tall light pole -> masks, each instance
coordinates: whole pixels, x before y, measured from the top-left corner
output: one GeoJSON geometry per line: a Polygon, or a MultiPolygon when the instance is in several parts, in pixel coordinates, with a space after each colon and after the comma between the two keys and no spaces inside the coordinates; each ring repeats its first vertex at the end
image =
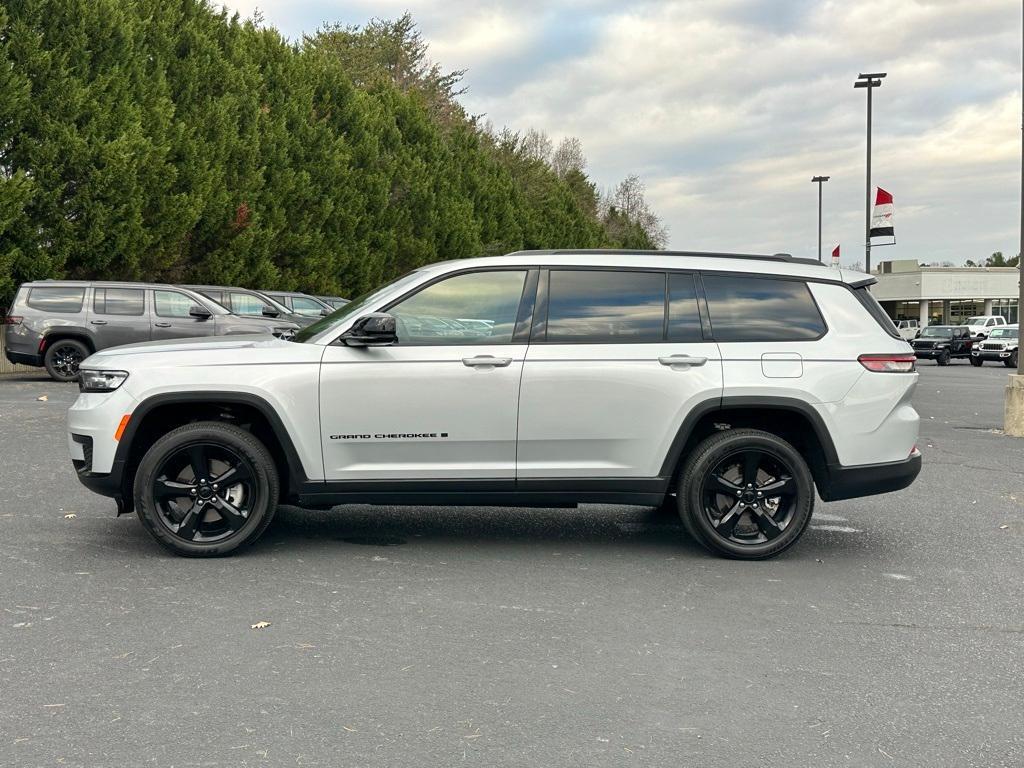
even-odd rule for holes
{"type": "Polygon", "coordinates": [[[886,77],[886,73],[860,73],[854,87],[867,89],[867,140],[866,163],[866,214],[865,237],[865,271],[871,273],[871,241],[870,234],[872,205],[871,200],[871,149],[872,127],[872,92],[874,88],[881,86],[881,80],[886,77]]]}
{"type": "Polygon", "coordinates": [[[812,183],[818,183],[818,260],[822,263],[822,189],[823,183],[828,181],[831,178],[828,176],[816,176],[812,178],[812,183]]]}

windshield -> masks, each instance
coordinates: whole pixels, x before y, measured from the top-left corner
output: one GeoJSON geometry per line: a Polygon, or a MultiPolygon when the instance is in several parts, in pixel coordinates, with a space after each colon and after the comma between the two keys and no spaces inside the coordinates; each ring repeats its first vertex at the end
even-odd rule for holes
{"type": "Polygon", "coordinates": [[[386,294],[398,289],[409,283],[413,282],[418,276],[418,272],[413,272],[405,275],[372,291],[360,296],[296,333],[291,340],[300,343],[304,343],[328,329],[347,317],[359,314],[367,307],[375,303],[386,294]]]}
{"type": "Polygon", "coordinates": [[[1018,329],[1002,328],[992,329],[989,338],[1017,338],[1019,333],[1018,329]]]}
{"type": "Polygon", "coordinates": [[[921,333],[921,337],[946,338],[952,338],[952,329],[949,327],[927,327],[921,333]]]}
{"type": "Polygon", "coordinates": [[[967,320],[965,324],[968,325],[985,325],[988,318],[983,316],[979,316],[975,317],[972,317],[967,320]]]}

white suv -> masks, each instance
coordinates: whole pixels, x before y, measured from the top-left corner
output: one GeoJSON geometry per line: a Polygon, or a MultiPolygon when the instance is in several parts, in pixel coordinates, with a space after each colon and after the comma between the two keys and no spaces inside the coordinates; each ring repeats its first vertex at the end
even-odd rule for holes
{"type": "Polygon", "coordinates": [[[267,528],[279,501],[322,509],[345,503],[567,506],[586,502],[675,506],[692,535],[714,552],[745,559],[769,558],[795,543],[809,523],[816,494],[829,501],[908,487],[920,471],[913,352],[866,289],[875,279],[782,255],[771,257],[657,252],[547,251],[441,263],[419,269],[303,328],[292,341],[261,337],[167,341],[104,350],[82,362],[81,394],[68,413],[69,445],[78,476],[85,485],[117,500],[119,513],[134,509],[158,542],[182,556],[223,555],[251,543],[267,528]]]}

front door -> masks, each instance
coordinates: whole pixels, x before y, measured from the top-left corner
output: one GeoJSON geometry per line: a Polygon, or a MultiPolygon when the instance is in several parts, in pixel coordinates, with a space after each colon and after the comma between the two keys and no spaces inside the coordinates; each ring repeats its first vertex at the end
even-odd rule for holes
{"type": "Polygon", "coordinates": [[[385,347],[350,347],[337,343],[326,348],[321,371],[320,396],[322,440],[326,480],[497,480],[497,488],[514,483],[520,378],[527,347],[528,317],[520,317],[520,307],[530,307],[528,269],[498,269],[455,274],[416,290],[385,309],[396,317],[398,344],[385,347]]]}
{"type": "Polygon", "coordinates": [[[212,336],[216,334],[216,322],[214,317],[199,318],[189,315],[190,309],[197,304],[190,296],[179,291],[167,289],[153,289],[152,333],[151,337],[153,341],[177,338],[212,336]]]}
{"type": "Polygon", "coordinates": [[[718,400],[722,392],[722,367],[717,345],[704,339],[693,273],[656,271],[553,268],[541,278],[534,329],[524,369],[520,413],[517,476],[520,480],[658,478],[670,447],[686,415],[699,403],[718,400]]]}

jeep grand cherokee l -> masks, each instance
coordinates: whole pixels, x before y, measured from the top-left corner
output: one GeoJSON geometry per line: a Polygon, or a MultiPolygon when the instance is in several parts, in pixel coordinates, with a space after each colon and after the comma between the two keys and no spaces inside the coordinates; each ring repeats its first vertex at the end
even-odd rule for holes
{"type": "Polygon", "coordinates": [[[722,555],[753,560],[773,556],[795,543],[810,521],[816,492],[826,501],[894,491],[908,486],[919,473],[918,416],[910,402],[918,379],[910,348],[866,289],[874,278],[792,258],[656,252],[548,251],[449,262],[423,267],[332,313],[285,342],[271,337],[158,342],[96,353],[82,364],[81,394],[68,413],[69,448],[80,482],[117,500],[119,513],[133,509],[158,542],[181,556],[223,555],[254,542],[268,526],[280,501],[321,509],[348,503],[567,506],[588,502],[672,506],[701,544],[722,555]]]}

